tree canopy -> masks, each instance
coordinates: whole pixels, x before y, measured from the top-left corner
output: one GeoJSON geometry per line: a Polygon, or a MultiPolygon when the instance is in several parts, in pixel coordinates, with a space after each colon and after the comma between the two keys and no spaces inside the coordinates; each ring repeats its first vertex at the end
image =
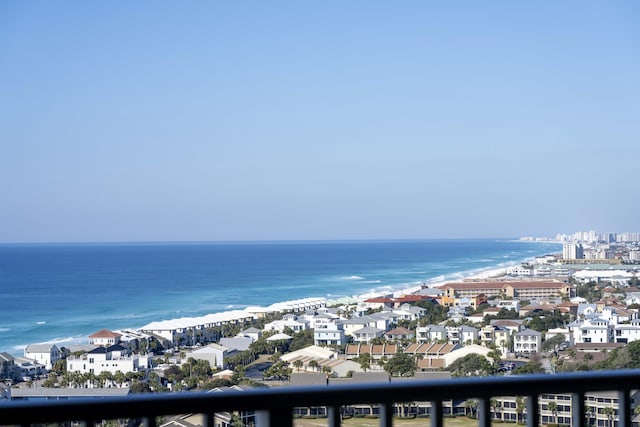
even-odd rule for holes
{"type": "Polygon", "coordinates": [[[494,369],[489,361],[485,357],[478,354],[472,353],[458,359],[451,364],[447,369],[452,372],[452,375],[457,377],[464,376],[485,376],[493,374],[494,369]]]}
{"type": "Polygon", "coordinates": [[[413,376],[417,368],[416,364],[412,356],[404,353],[397,353],[392,357],[385,363],[384,368],[391,376],[397,376],[404,377],[413,376]]]}

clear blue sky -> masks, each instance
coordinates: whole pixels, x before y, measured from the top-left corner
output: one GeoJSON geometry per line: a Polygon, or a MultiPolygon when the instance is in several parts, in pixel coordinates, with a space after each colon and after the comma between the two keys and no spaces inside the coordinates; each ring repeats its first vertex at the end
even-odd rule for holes
{"type": "Polygon", "coordinates": [[[0,242],[348,239],[469,237],[505,237],[594,230],[604,232],[639,231],[640,189],[640,1],[445,1],[343,1],[113,2],[4,0],[0,6],[0,242]]]}

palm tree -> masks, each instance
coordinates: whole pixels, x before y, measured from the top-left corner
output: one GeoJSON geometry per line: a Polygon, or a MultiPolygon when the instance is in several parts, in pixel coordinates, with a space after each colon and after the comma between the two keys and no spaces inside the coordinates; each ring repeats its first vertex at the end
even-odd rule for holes
{"type": "Polygon", "coordinates": [[[468,416],[467,414],[467,410],[471,411],[470,412],[471,418],[475,418],[477,408],[478,404],[477,400],[473,399],[472,399],[465,401],[465,415],[468,416]]]}
{"type": "Polygon", "coordinates": [[[517,423],[521,423],[525,407],[525,402],[523,397],[521,396],[516,396],[516,403],[517,423]]]}
{"type": "Polygon", "coordinates": [[[556,424],[557,423],[557,419],[558,407],[556,402],[554,401],[548,403],[548,410],[552,413],[554,422],[552,423],[556,424]]]}
{"type": "Polygon", "coordinates": [[[595,410],[596,409],[592,406],[586,406],[585,409],[585,414],[586,420],[585,424],[589,427],[592,423],[592,418],[594,418],[595,410]]]}
{"type": "Polygon", "coordinates": [[[501,411],[500,411],[502,406],[500,401],[494,398],[490,398],[490,406],[492,409],[495,415],[493,416],[497,419],[502,419],[501,411]]]}
{"type": "Polygon", "coordinates": [[[314,359],[309,362],[309,367],[313,368],[315,372],[316,371],[317,371],[319,367],[319,363],[314,359]]]}
{"type": "Polygon", "coordinates": [[[293,365],[297,370],[299,372],[303,365],[303,363],[300,359],[293,361],[293,365]]]}
{"type": "Polygon", "coordinates": [[[607,416],[608,424],[609,427],[612,427],[613,425],[613,419],[615,414],[615,410],[611,407],[607,407],[603,409],[603,413],[607,416]]]}

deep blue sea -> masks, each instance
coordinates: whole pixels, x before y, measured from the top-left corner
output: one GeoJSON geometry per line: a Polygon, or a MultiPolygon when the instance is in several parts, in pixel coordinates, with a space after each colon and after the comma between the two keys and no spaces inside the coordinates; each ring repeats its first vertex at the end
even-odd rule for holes
{"type": "Polygon", "coordinates": [[[277,302],[309,297],[326,297],[330,299],[364,294],[377,290],[410,288],[424,282],[431,283],[460,279],[486,270],[515,264],[539,255],[559,252],[561,245],[544,242],[523,242],[512,240],[481,239],[473,240],[370,241],[340,242],[208,243],[52,244],[0,245],[0,350],[20,356],[25,345],[38,342],[86,343],[86,336],[100,329],[137,328],[154,321],[197,316],[255,305],[265,306],[277,302]]]}

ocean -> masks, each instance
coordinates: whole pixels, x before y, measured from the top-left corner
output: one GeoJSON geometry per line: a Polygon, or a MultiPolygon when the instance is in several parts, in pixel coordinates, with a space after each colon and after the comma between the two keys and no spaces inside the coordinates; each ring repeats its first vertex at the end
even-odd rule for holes
{"type": "Polygon", "coordinates": [[[151,322],[206,314],[309,297],[325,297],[332,300],[386,290],[399,290],[460,279],[486,271],[513,265],[540,255],[560,252],[561,246],[551,242],[526,242],[504,239],[450,240],[293,242],[70,244],[0,244],[0,351],[22,356],[22,349],[30,343],[55,342],[61,346],[88,342],[86,336],[101,329],[139,328],[151,322]]]}

